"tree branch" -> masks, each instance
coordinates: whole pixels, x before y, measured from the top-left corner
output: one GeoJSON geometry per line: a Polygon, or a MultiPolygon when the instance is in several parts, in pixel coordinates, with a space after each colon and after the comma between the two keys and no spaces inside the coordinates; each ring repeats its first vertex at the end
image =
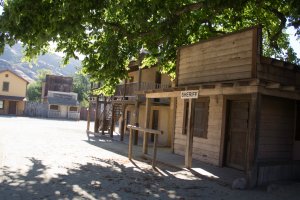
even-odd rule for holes
{"type": "Polygon", "coordinates": [[[204,3],[202,2],[197,2],[199,3],[194,3],[187,5],[186,5],[182,7],[174,13],[177,16],[179,16],[185,13],[193,11],[198,10],[204,7],[204,3]]]}

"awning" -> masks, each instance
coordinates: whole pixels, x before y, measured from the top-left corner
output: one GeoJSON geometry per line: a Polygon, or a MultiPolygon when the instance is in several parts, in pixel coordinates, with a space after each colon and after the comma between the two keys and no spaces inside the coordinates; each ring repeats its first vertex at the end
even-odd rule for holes
{"type": "Polygon", "coordinates": [[[15,101],[24,101],[27,99],[24,97],[14,96],[10,96],[0,95],[0,100],[4,100],[15,101]]]}

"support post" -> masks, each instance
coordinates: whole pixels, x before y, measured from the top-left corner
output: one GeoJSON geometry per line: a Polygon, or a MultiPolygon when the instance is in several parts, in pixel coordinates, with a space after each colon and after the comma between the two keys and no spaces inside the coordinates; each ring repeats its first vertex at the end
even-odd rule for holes
{"type": "Polygon", "coordinates": [[[124,134],[125,130],[124,132],[125,120],[125,106],[123,103],[122,108],[122,112],[121,121],[119,127],[120,137],[120,141],[124,141],[124,134]]]}
{"type": "Polygon", "coordinates": [[[102,119],[101,118],[102,122],[102,126],[101,130],[102,128],[101,132],[102,130],[102,135],[106,134],[105,133],[104,130],[105,132],[105,126],[107,125],[106,122],[106,113],[107,103],[107,99],[108,98],[104,97],[104,106],[103,110],[102,119]]]}
{"type": "MultiPolygon", "coordinates": [[[[146,107],[145,122],[144,126],[147,130],[149,127],[151,106],[150,99],[148,98],[146,98],[146,107]]],[[[143,153],[146,154],[148,153],[148,143],[149,133],[145,132],[143,139],[143,153]]]]}
{"type": "Polygon", "coordinates": [[[87,111],[87,132],[91,131],[90,130],[90,114],[91,106],[89,102],[89,107],[87,111]]]}
{"type": "Polygon", "coordinates": [[[115,106],[112,104],[111,103],[112,109],[111,123],[110,126],[110,137],[113,138],[114,127],[115,123],[115,116],[114,118],[115,114],[115,106]]]}
{"type": "Polygon", "coordinates": [[[156,157],[157,151],[157,146],[158,138],[158,134],[154,134],[154,139],[153,154],[152,167],[154,168],[156,165],[156,159],[157,155],[156,157]]]}
{"type": "MultiPolygon", "coordinates": [[[[134,125],[137,127],[139,127],[139,98],[137,95],[137,99],[135,103],[135,121],[134,125]]],[[[137,130],[133,131],[135,132],[134,137],[134,145],[138,145],[138,132],[137,130]]]]}
{"type": "Polygon", "coordinates": [[[185,167],[187,168],[191,168],[192,164],[192,157],[193,139],[193,135],[191,131],[191,127],[192,111],[192,103],[193,103],[192,99],[189,99],[188,122],[187,133],[186,138],[186,142],[185,159],[185,167]]]}
{"type": "Polygon", "coordinates": [[[130,129],[129,144],[128,157],[131,161],[132,157],[132,150],[133,140],[132,142],[133,138],[133,134],[132,129],[131,127],[130,129]]]}
{"type": "Polygon", "coordinates": [[[99,132],[99,96],[97,96],[96,99],[96,104],[95,119],[94,128],[94,132],[97,133],[99,132]]]}

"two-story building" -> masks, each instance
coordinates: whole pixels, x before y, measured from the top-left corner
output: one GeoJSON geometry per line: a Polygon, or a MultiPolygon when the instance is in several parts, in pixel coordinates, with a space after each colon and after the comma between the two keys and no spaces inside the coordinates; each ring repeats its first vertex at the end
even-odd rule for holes
{"type": "Polygon", "coordinates": [[[0,71],[0,88],[0,114],[21,115],[23,114],[24,109],[25,105],[26,97],[27,86],[29,82],[25,79],[14,72],[10,70],[2,70],[4,71],[0,71]]]}
{"type": "MultiPolygon", "coordinates": [[[[121,140],[124,140],[124,135],[128,132],[126,127],[128,124],[140,126],[143,126],[145,121],[146,104],[146,100],[144,91],[159,89],[166,89],[171,87],[171,80],[168,75],[160,73],[157,66],[140,68],[138,62],[133,61],[129,64],[128,79],[122,81],[116,88],[115,93],[112,97],[98,98],[98,103],[100,105],[95,107],[99,112],[95,114],[98,116],[95,122],[95,133],[100,130],[112,132],[118,124],[121,140]]],[[[155,98],[151,103],[151,107],[149,107],[151,114],[150,128],[161,130],[163,131],[163,135],[159,137],[158,144],[161,146],[172,146],[171,132],[172,120],[169,120],[170,116],[170,101],[165,99],[155,98]]],[[[144,137],[140,134],[135,134],[133,143],[138,144],[138,139],[144,137]]],[[[92,89],[100,86],[96,84],[93,84],[92,89]]],[[[153,136],[151,136],[148,142],[153,142],[153,136]]]]}
{"type": "Polygon", "coordinates": [[[80,120],[80,107],[79,103],[77,99],[78,95],[77,93],[71,92],[73,87],[73,81],[72,77],[68,77],[52,75],[46,75],[46,78],[42,86],[42,98],[43,102],[48,104],[48,118],[60,118],[71,119],[80,120]]]}
{"type": "MultiPolygon", "coordinates": [[[[178,51],[178,55],[176,86],[170,91],[157,90],[146,92],[147,102],[156,98],[172,99],[177,103],[173,104],[174,115],[173,148],[175,153],[185,156],[185,167],[192,167],[192,158],[221,167],[228,167],[243,171],[248,180],[248,186],[263,185],[275,180],[300,179],[300,67],[289,63],[262,56],[262,37],[261,28],[256,27],[182,47],[178,51]]],[[[149,115],[149,111],[145,115],[149,115]]]]}

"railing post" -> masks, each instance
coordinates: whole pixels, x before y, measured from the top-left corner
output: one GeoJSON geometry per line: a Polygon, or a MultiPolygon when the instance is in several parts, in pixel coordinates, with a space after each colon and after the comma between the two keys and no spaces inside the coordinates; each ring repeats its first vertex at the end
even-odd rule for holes
{"type": "Polygon", "coordinates": [[[133,132],[132,134],[132,129],[130,126],[130,130],[129,143],[128,157],[131,161],[132,157],[132,148],[133,140],[132,142],[133,136],[132,138],[133,132]]]}
{"type": "Polygon", "coordinates": [[[154,139],[153,154],[152,167],[155,168],[156,164],[156,159],[157,149],[158,135],[156,134],[154,134],[154,139]]]}

